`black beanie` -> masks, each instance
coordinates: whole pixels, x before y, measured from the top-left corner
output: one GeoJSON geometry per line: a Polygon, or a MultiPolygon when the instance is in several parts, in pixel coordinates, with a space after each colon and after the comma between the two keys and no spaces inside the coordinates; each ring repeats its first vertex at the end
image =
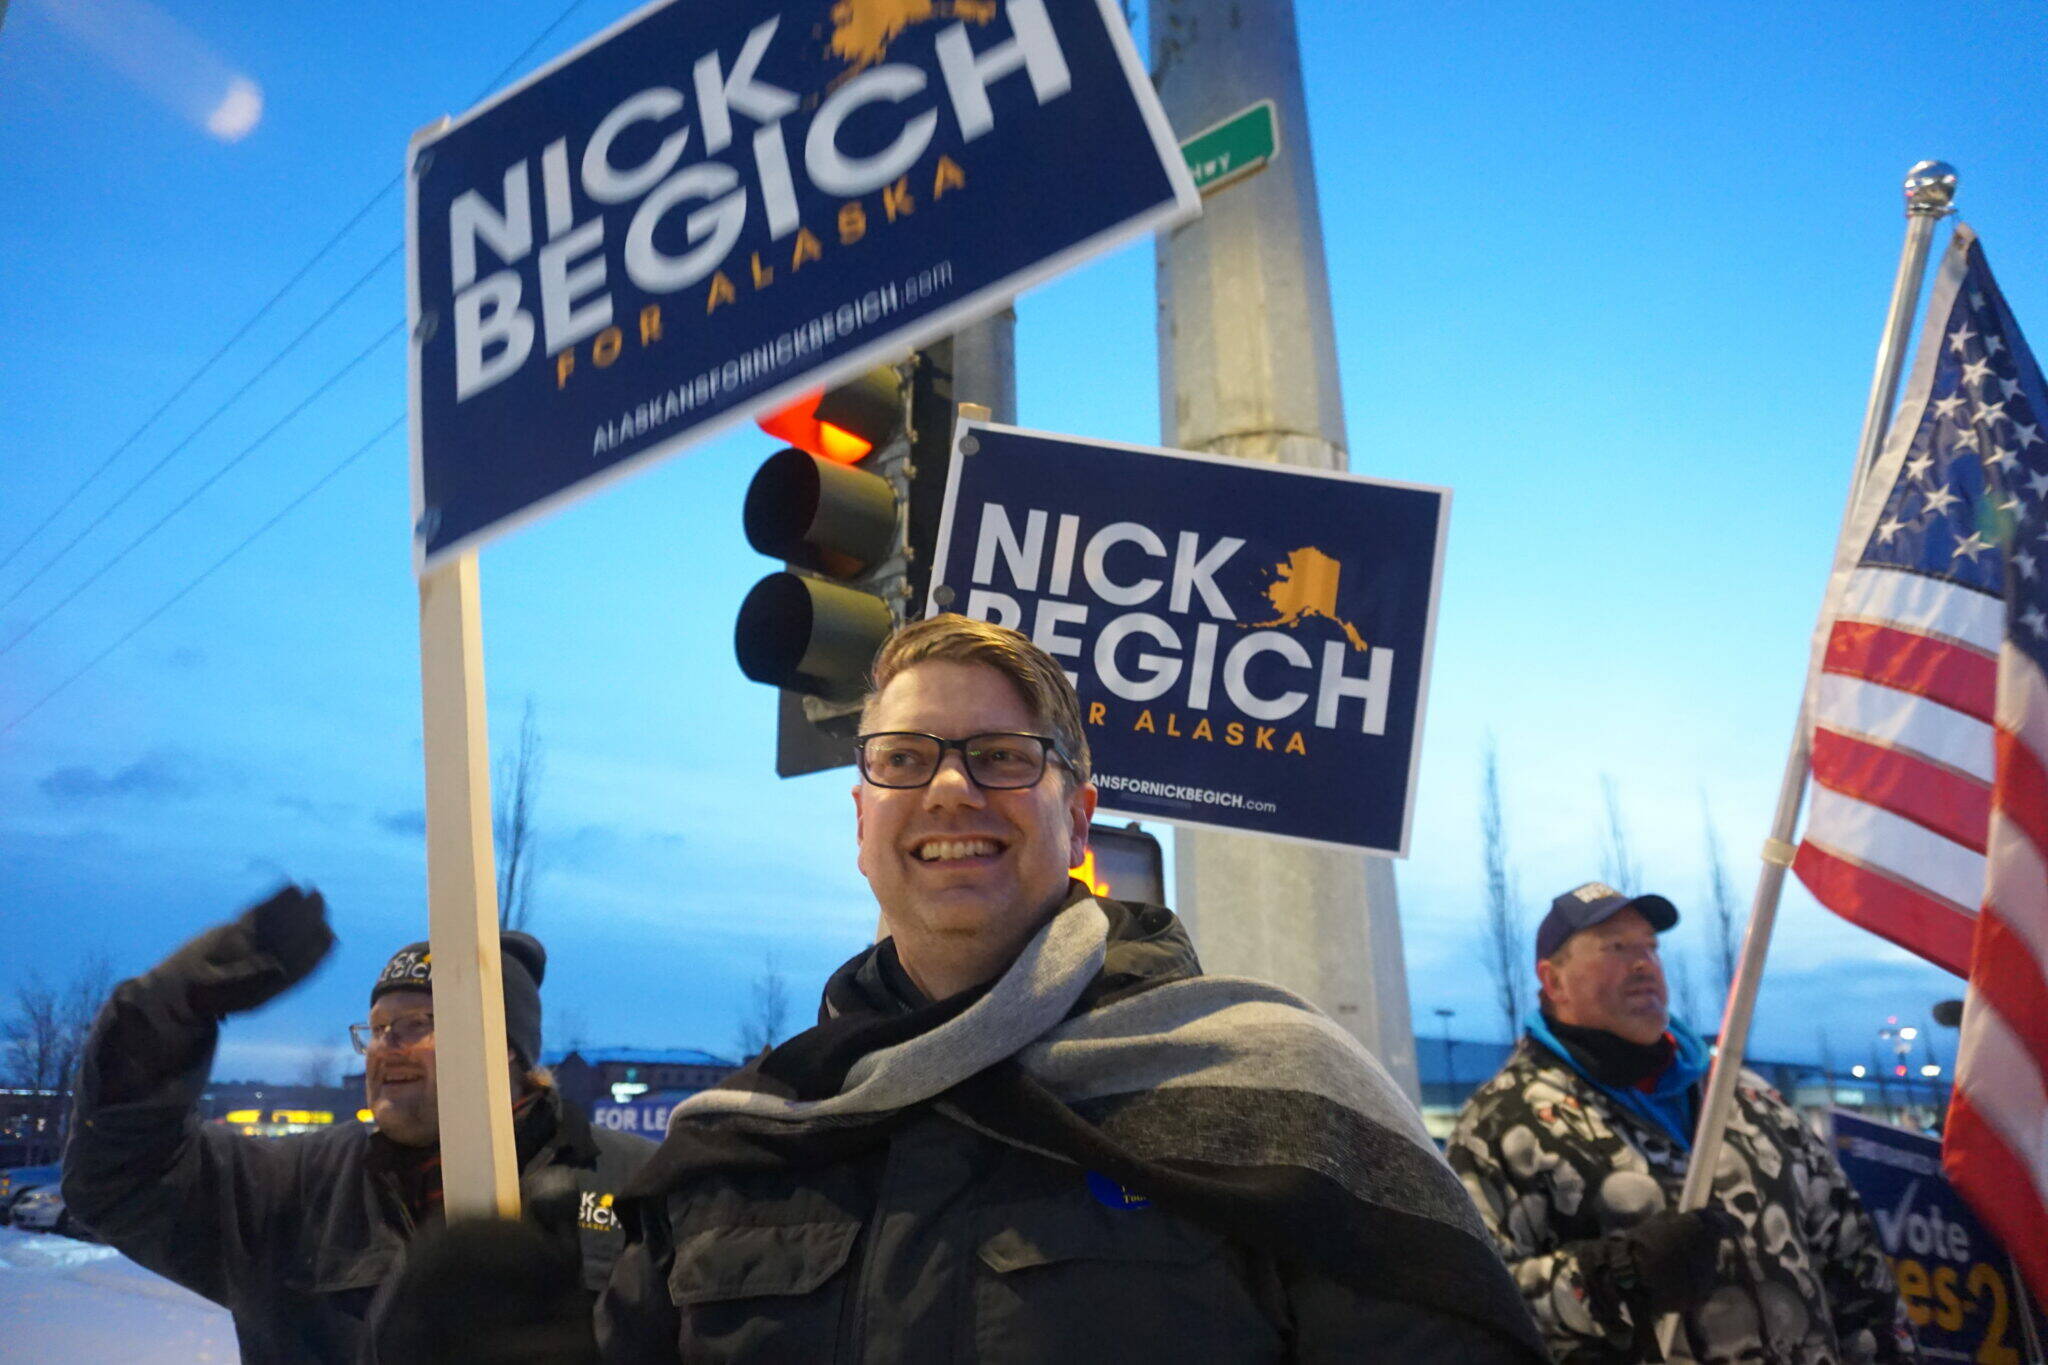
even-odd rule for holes
{"type": "MultiPolygon", "coordinates": [[[[523,1064],[530,1067],[538,1063],[541,1043],[541,1007],[539,987],[545,973],[546,953],[539,940],[521,931],[507,931],[500,934],[502,985],[508,1045],[523,1064]]],[[[381,995],[396,990],[431,990],[431,954],[429,942],[417,942],[394,953],[376,979],[369,998],[373,1004],[381,995]]]]}

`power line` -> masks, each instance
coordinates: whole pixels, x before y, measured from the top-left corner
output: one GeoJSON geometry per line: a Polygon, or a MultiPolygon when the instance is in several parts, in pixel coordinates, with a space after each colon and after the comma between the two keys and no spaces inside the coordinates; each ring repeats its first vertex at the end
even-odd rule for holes
{"type": "MultiPolygon", "coordinates": [[[[393,325],[333,374],[297,405],[169,510],[156,522],[133,539],[69,594],[39,617],[0,650],[0,655],[5,655],[30,634],[66,606],[194,500],[307,407],[330,389],[379,347],[405,328],[403,322],[393,325]]],[[[89,671],[138,632],[145,628],[287,515],[323,488],[364,453],[404,422],[406,417],[401,415],[289,502],[242,541],[188,583],[162,605],[24,711],[0,728],[0,735],[9,732],[89,671]]],[[[2,567],[73,501],[95,478],[208,369],[237,341],[350,230],[403,178],[402,173],[381,189],[259,311],[192,376],[140,427],[49,516],[0,562],[2,567]]],[[[571,1],[515,56],[487,81],[470,103],[474,103],[490,93],[525,62],[585,1],[571,1]]],[[[292,342],[293,346],[344,302],[396,253],[397,247],[382,258],[292,342]]],[[[229,399],[230,404],[283,357],[282,352],[229,399]]],[[[186,440],[198,434],[196,429],[186,440]]],[[[58,557],[69,549],[68,544],[58,557]]],[[[216,413],[206,421],[211,422],[216,413]]]]}
{"type": "Polygon", "coordinates": [[[0,609],[10,605],[42,578],[45,573],[117,511],[127,500],[265,377],[309,336],[399,254],[400,248],[393,248],[367,270],[309,324],[154,464],[131,483],[91,521],[45,561],[4,599],[0,599],[0,609]]]}
{"type": "Polygon", "coordinates": [[[488,79],[469,103],[474,104],[493,92],[534,54],[553,32],[565,22],[573,12],[582,6],[585,0],[573,0],[519,53],[509,60],[495,75],[488,79]]]}
{"type": "Polygon", "coordinates": [[[380,347],[403,331],[405,323],[395,323],[321,384],[298,404],[174,505],[152,525],[132,539],[62,599],[39,616],[4,646],[0,646],[0,658],[4,656],[81,594],[114,566],[153,535],[181,511],[358,366],[380,347]]]}
{"type": "MultiPolygon", "coordinates": [[[[231,335],[29,532],[0,559],[2,570],[67,510],[121,456],[234,347],[357,226],[404,180],[402,171],[379,188],[330,238],[231,335]]],[[[487,80],[469,103],[483,99],[519,69],[585,1],[572,0],[516,55],[487,80]]],[[[47,561],[7,599],[9,603],[106,518],[104,514],[47,561]]],[[[228,400],[230,405],[304,337],[304,332],[228,400]]],[[[116,500],[116,507],[162,465],[161,461],[116,500]]],[[[371,269],[379,269],[403,248],[395,247],[371,269]]],[[[362,286],[360,280],[342,295],[344,300],[362,286]]],[[[206,420],[210,422],[221,414],[219,409],[206,420]]],[[[321,316],[328,316],[341,299],[321,316]]]]}
{"type": "Polygon", "coordinates": [[[159,618],[297,508],[320,491],[377,444],[406,422],[405,414],[400,414],[246,536],[242,540],[91,659],[0,728],[0,736],[11,731],[72,685],[115,651],[159,618]]]}
{"type": "Polygon", "coordinates": [[[312,257],[192,373],[31,531],[0,560],[2,569],[76,501],[78,497],[235,346],[239,343],[272,308],[339,244],[402,179],[402,172],[376,192],[357,212],[318,249],[312,257]]]}

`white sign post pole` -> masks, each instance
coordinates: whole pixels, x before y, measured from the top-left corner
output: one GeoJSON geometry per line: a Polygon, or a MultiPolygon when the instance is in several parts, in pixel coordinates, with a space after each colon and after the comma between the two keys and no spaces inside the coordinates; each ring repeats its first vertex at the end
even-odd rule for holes
{"type": "MultiPolygon", "coordinates": [[[[1714,1059],[1703,1095],[1687,1174],[1678,1204],[1681,1212],[1702,1208],[1710,1198],[1740,1073],[1785,875],[1796,853],[1794,836],[1810,770],[1810,718],[1802,702],[1771,828],[1761,853],[1763,860],[1735,976],[1725,1003],[1714,1059]]],[[[1844,515],[1844,533],[1856,510],[1864,478],[1870,473],[1885,438],[1906,354],[1907,334],[1915,312],[1935,224],[1949,212],[1957,181],[1952,169],[1940,162],[1921,162],[1910,169],[1905,182],[1908,227],[1881,341],[1844,515]]],[[[1681,1321],[1676,1312],[1665,1315],[1658,1328],[1659,1349],[1668,1358],[1681,1321]]]]}
{"type": "Polygon", "coordinates": [[[501,978],[477,562],[469,552],[425,573],[419,580],[429,908],[440,1127],[445,1206],[448,1217],[517,1217],[519,1202],[501,978]]]}

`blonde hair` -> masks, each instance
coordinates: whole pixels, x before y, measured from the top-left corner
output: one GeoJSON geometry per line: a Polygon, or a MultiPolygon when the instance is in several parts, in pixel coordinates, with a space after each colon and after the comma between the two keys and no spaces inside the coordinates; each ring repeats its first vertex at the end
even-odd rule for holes
{"type": "Polygon", "coordinates": [[[1052,736],[1071,770],[1071,781],[1076,787],[1090,781],[1092,764],[1077,695],[1064,670],[1046,653],[1014,629],[948,612],[900,627],[883,645],[873,664],[860,718],[865,731],[881,693],[894,678],[915,665],[931,661],[983,664],[998,671],[1018,688],[1040,726],[1052,736]]]}

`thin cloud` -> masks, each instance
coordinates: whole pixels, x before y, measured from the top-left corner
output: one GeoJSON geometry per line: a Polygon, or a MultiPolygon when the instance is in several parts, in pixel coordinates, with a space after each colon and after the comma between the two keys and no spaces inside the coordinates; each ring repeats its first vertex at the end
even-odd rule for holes
{"type": "Polygon", "coordinates": [[[237,142],[258,127],[265,106],[261,86],[163,10],[145,0],[36,0],[38,10],[145,94],[221,142],[237,142]]]}
{"type": "Polygon", "coordinates": [[[377,825],[388,833],[411,838],[423,838],[426,832],[426,818],[423,810],[405,810],[377,816],[377,825]]]}
{"type": "Polygon", "coordinates": [[[356,817],[359,808],[347,802],[318,801],[299,795],[287,794],[277,796],[272,803],[278,808],[289,811],[325,826],[338,827],[356,817]]]}
{"type": "Polygon", "coordinates": [[[187,765],[175,755],[159,751],[109,773],[81,765],[58,768],[39,780],[38,789],[55,804],[73,806],[129,798],[158,801],[188,797],[196,793],[199,785],[187,774],[187,765]]]}

